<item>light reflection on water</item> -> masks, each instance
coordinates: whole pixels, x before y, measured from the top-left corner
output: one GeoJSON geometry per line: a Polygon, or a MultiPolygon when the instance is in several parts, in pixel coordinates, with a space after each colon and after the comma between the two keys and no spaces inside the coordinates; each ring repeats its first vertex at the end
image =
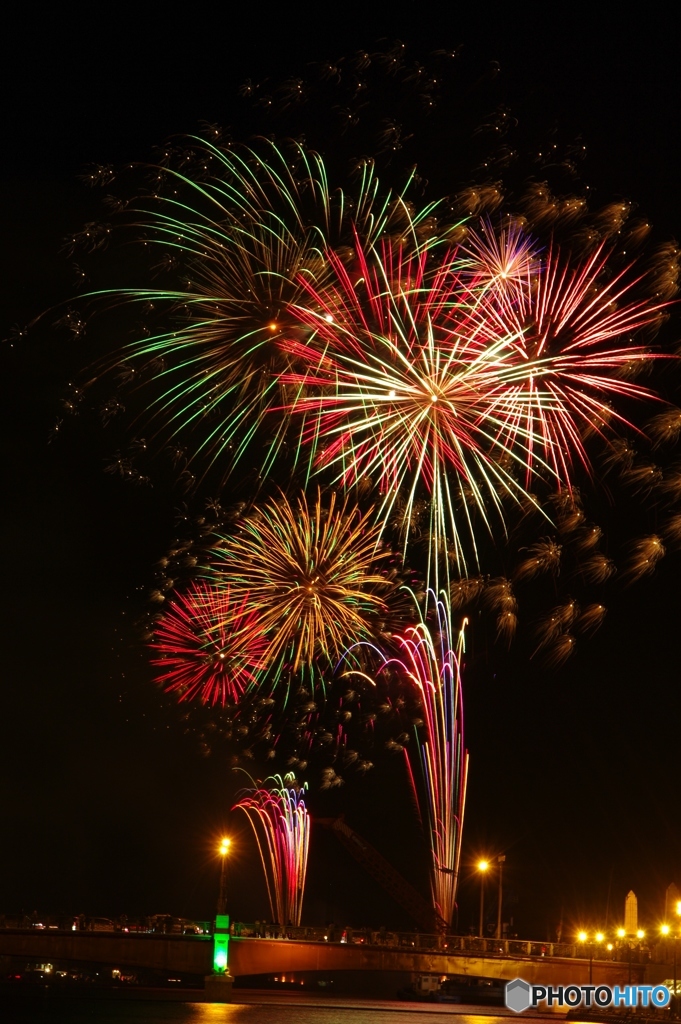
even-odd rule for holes
{"type": "Polygon", "coordinates": [[[37,1005],[14,1003],[10,1017],[5,1016],[5,1009],[0,1003],[0,1016],[14,1024],[275,1024],[385,1024],[414,1023],[419,1020],[426,1024],[509,1024],[509,1016],[463,1012],[460,1006],[438,1006],[392,1001],[370,1003],[353,999],[331,1000],[328,1006],[307,1004],[303,1001],[285,1004],[272,1000],[258,1004],[156,1003],[148,1002],[70,1001],[59,999],[37,1005]]]}

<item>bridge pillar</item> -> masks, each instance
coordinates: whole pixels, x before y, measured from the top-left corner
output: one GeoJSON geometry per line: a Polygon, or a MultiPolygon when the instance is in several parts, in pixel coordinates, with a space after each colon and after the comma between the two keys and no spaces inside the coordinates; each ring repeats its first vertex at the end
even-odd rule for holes
{"type": "Polygon", "coordinates": [[[215,1003],[227,1003],[231,1002],[233,979],[231,975],[221,974],[206,975],[204,981],[205,1001],[215,1003]]]}
{"type": "Polygon", "coordinates": [[[217,914],[213,940],[214,947],[213,954],[213,973],[204,977],[205,1000],[209,1002],[230,1002],[233,980],[229,970],[229,915],[217,914]]]}

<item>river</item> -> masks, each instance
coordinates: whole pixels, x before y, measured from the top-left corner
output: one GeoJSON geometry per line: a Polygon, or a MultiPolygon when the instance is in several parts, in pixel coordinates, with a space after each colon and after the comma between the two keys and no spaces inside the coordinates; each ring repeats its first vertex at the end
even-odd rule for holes
{"type": "MultiPolygon", "coordinates": [[[[116,1001],[103,998],[72,999],[61,997],[43,999],[19,998],[0,1002],[0,1018],[3,1024],[414,1024],[418,1021],[424,1024],[510,1024],[510,1018],[518,1019],[498,1009],[390,1001],[308,997],[296,995],[291,998],[254,994],[242,997],[248,1001],[227,1004],[139,1001],[134,1000],[116,1001]]],[[[556,1013],[549,1018],[531,1014],[522,1014],[535,1020],[556,1022],[556,1013]]]]}

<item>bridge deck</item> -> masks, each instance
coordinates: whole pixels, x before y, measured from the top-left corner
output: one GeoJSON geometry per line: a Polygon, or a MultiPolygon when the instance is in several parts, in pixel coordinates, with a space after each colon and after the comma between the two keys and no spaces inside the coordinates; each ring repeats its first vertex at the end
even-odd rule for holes
{"type": "MultiPolygon", "coordinates": [[[[589,978],[589,960],[546,957],[526,957],[351,944],[290,940],[234,937],[230,941],[230,970],[234,977],[308,971],[391,971],[461,975],[509,980],[520,976],[532,984],[584,984],[589,978]]],[[[196,975],[209,974],[212,968],[212,937],[206,936],[6,930],[0,930],[0,954],[35,960],[104,963],[130,968],[149,968],[196,975]]],[[[594,984],[624,984],[630,979],[627,963],[593,960],[592,970],[594,984]]],[[[632,981],[658,982],[668,975],[669,968],[662,965],[631,964],[632,981]]]]}

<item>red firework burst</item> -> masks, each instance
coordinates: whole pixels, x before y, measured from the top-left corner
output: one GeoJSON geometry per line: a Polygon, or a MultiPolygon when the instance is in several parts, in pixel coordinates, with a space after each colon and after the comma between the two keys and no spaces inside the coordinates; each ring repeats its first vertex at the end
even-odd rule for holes
{"type": "Polygon", "coordinates": [[[357,262],[349,268],[332,252],[326,255],[334,270],[333,283],[322,292],[307,284],[308,303],[295,311],[310,335],[304,346],[293,340],[288,347],[306,360],[309,371],[283,378],[297,389],[293,407],[310,414],[302,438],[314,445],[316,466],[333,466],[343,484],[353,484],[364,475],[377,476],[384,499],[379,514],[387,520],[401,491],[407,522],[414,498],[425,490],[430,499],[433,536],[449,536],[461,553],[461,523],[472,533],[468,508],[475,505],[489,527],[489,507],[500,509],[504,496],[520,497],[536,475],[552,478],[552,486],[571,486],[576,463],[591,471],[583,436],[594,429],[607,438],[628,424],[621,400],[655,398],[653,392],[627,379],[629,370],[658,356],[641,343],[640,332],[659,321],[665,304],[632,297],[638,281],[631,267],[613,272],[611,255],[602,245],[580,263],[567,258],[552,244],[541,258],[538,246],[518,227],[495,234],[487,224],[478,233],[470,232],[465,243],[436,256],[426,248],[415,251],[386,243],[371,252],[356,244],[357,262]],[[524,467],[524,486],[517,481],[514,467],[524,467]]]}
{"type": "Polygon", "coordinates": [[[291,342],[289,347],[311,367],[305,374],[284,376],[285,383],[298,386],[293,408],[309,413],[303,438],[315,446],[317,466],[333,466],[344,485],[352,485],[365,475],[377,478],[383,499],[378,516],[387,521],[401,494],[406,535],[414,501],[423,491],[430,497],[433,537],[449,537],[462,554],[461,525],[469,532],[470,522],[464,507],[472,501],[487,522],[489,505],[501,511],[501,494],[519,495],[523,492],[509,471],[507,455],[497,439],[505,424],[494,415],[501,366],[515,351],[498,317],[486,316],[486,287],[470,275],[470,258],[457,246],[435,259],[427,249],[416,251],[384,244],[379,251],[365,252],[357,242],[357,265],[349,269],[332,253],[326,254],[335,271],[334,285],[321,292],[308,285],[309,303],[295,311],[311,335],[307,345],[291,342]]]}
{"type": "Polygon", "coordinates": [[[488,226],[482,235],[471,235],[472,271],[487,277],[495,283],[485,291],[485,316],[495,323],[494,330],[510,340],[510,348],[499,368],[499,387],[493,407],[494,419],[502,424],[497,436],[501,447],[525,451],[527,484],[539,465],[548,466],[559,484],[570,486],[575,462],[592,471],[583,436],[594,430],[607,438],[617,432],[617,426],[635,429],[617,405],[624,399],[655,400],[654,392],[627,379],[627,374],[658,356],[640,341],[640,331],[658,322],[667,304],[631,297],[638,282],[631,265],[614,273],[604,242],[587,258],[574,265],[552,244],[541,259],[530,255],[526,236],[518,232],[495,239],[488,226]]]}
{"type": "Polygon", "coordinates": [[[155,680],[169,693],[176,693],[179,700],[200,700],[203,704],[218,705],[234,704],[256,685],[258,673],[264,668],[263,657],[266,647],[265,636],[259,631],[257,612],[247,610],[246,599],[236,605],[231,601],[229,591],[219,590],[204,583],[192,583],[184,594],[177,593],[155,627],[152,647],[157,656],[151,662],[162,670],[155,680]]]}

